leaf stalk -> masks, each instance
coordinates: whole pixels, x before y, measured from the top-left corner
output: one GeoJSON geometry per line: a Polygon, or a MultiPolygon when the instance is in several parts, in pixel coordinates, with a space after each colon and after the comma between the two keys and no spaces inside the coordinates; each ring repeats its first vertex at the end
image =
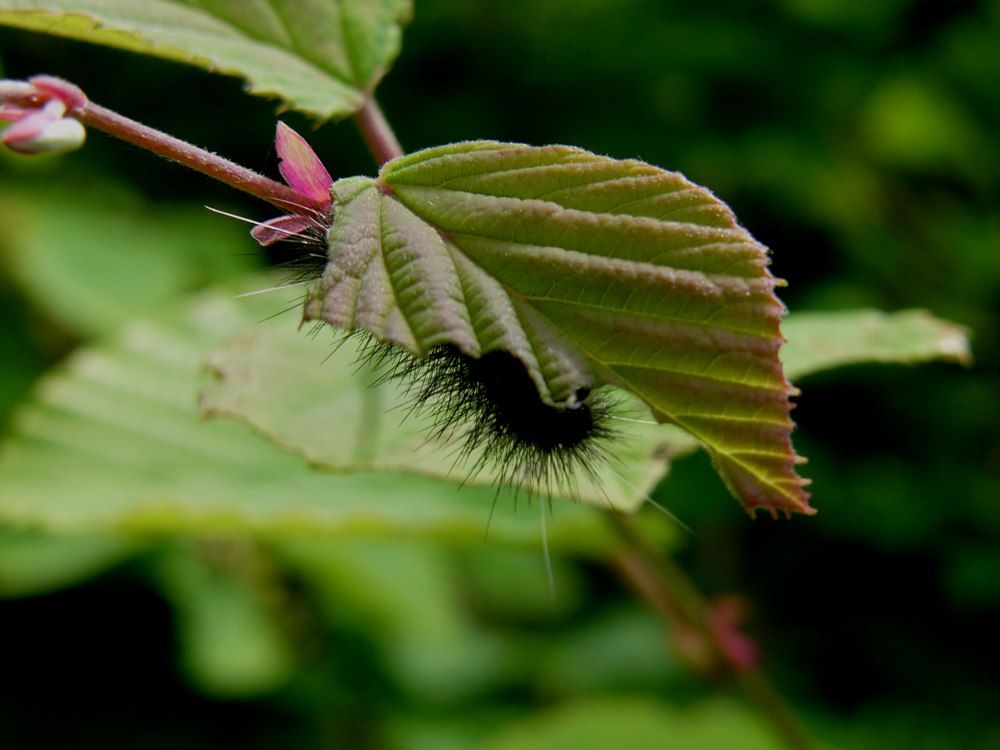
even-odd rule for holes
{"type": "Polygon", "coordinates": [[[689,663],[712,675],[732,679],[761,715],[767,719],[775,733],[789,750],[815,750],[815,745],[787,703],[767,676],[756,664],[739,666],[728,656],[730,648],[720,637],[719,630],[712,626],[711,605],[686,573],[669,557],[649,542],[632,519],[609,511],[606,516],[610,524],[624,540],[625,544],[612,561],[613,566],[628,585],[647,602],[675,634],[694,634],[701,645],[706,646],[709,653],[700,655],[705,659],[686,659],[689,663]]]}
{"type": "Polygon", "coordinates": [[[402,148],[383,112],[374,98],[369,96],[361,109],[356,112],[353,117],[356,125],[369,149],[379,166],[393,159],[404,155],[402,148]]]}
{"type": "Polygon", "coordinates": [[[94,128],[206,175],[237,189],[262,199],[282,209],[298,208],[305,204],[308,208],[323,209],[318,205],[309,205],[314,202],[289,186],[262,175],[216,154],[138,122],[99,105],[89,102],[74,113],[83,125],[94,128]]]}

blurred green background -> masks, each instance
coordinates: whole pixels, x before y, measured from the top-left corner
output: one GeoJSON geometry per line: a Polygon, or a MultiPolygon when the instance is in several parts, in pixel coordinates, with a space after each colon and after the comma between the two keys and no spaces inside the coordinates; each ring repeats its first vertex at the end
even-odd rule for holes
{"type": "MultiPolygon", "coordinates": [[[[768,669],[818,740],[840,748],[1000,748],[1000,377],[1000,84],[1000,2],[789,0],[709,3],[626,0],[513,0],[471,3],[419,0],[400,55],[378,95],[406,150],[471,138],[571,144],[620,158],[637,157],[711,187],[774,254],[773,270],[790,283],[781,296],[792,310],[923,307],[973,329],[976,366],[856,367],[806,380],[795,412],[798,450],[809,457],[817,517],[749,522],[701,456],[680,462],[655,497],[694,530],[678,542],[677,558],[708,593],[743,593],[768,669]]],[[[0,742],[3,746],[464,748],[585,747],[567,728],[581,728],[593,747],[606,746],[602,716],[637,727],[631,748],[664,731],[663,747],[772,747],[765,733],[721,691],[673,662],[659,623],[600,564],[570,556],[556,557],[556,599],[549,600],[538,549],[511,550],[485,545],[448,548],[415,542],[261,542],[244,538],[42,539],[22,529],[0,529],[0,742]]],[[[204,203],[264,220],[267,210],[201,178],[95,134],[79,154],[31,162],[0,154],[0,309],[0,419],[6,420],[37,378],[85,341],[214,281],[283,257],[260,258],[243,228],[204,213],[204,203]],[[101,252],[108,232],[134,234],[134,255],[101,252]],[[56,257],[25,251],[32,242],[83,247],[56,257]],[[106,281],[96,300],[79,289],[89,276],[106,281]]],[[[244,96],[238,81],[94,47],[0,29],[0,64],[9,78],[44,72],[73,79],[94,100],[274,175],[273,104],[244,96]]],[[[335,176],[372,172],[371,160],[349,122],[317,129],[293,113],[283,118],[306,134],[335,176]]]]}

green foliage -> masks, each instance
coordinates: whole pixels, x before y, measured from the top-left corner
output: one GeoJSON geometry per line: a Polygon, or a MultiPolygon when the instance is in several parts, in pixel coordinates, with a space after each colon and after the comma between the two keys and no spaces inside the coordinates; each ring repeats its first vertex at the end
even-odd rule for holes
{"type": "Polygon", "coordinates": [[[0,528],[0,597],[36,596],[84,582],[131,555],[135,547],[126,540],[112,535],[89,535],[53,536],[46,534],[18,531],[8,527],[0,528]]]}
{"type": "MultiPolygon", "coordinates": [[[[477,540],[483,531],[481,510],[496,501],[489,475],[468,483],[457,473],[447,452],[426,444],[427,425],[416,415],[404,420],[406,397],[387,386],[376,389],[357,372],[353,341],[331,352],[297,333],[283,317],[259,324],[275,306],[264,296],[234,300],[231,294],[217,292],[201,296],[164,318],[133,320],[109,343],[79,350],[61,370],[39,383],[38,398],[17,413],[0,467],[0,512],[9,520],[63,531],[252,529],[261,533],[310,528],[329,534],[369,534],[477,540]],[[200,421],[197,404],[202,391],[202,410],[238,417],[285,449],[304,454],[311,464],[336,471],[332,474],[309,472],[301,461],[232,423],[200,421]],[[212,388],[205,366],[210,362],[223,381],[212,388]],[[62,469],[54,476],[45,469],[55,464],[62,469]]],[[[627,422],[621,429],[621,466],[604,473],[604,488],[580,485],[580,498],[594,505],[633,511],[667,468],[661,456],[688,453],[691,442],[647,425],[627,422]]],[[[579,507],[562,507],[549,533],[553,543],[580,550],[607,544],[599,522],[579,507]]],[[[535,518],[495,515],[489,535],[497,543],[535,539],[535,518]]],[[[857,360],[859,352],[825,353],[825,366],[857,360]]],[[[832,316],[816,316],[799,329],[808,333],[832,316]]],[[[875,348],[877,356],[890,356],[888,348],[875,348]]],[[[824,326],[827,334],[838,329],[835,321],[824,326]]]]}
{"type": "Polygon", "coordinates": [[[208,695],[242,699],[270,694],[287,682],[295,665],[294,648],[287,633],[278,626],[277,607],[281,602],[277,580],[268,591],[263,573],[253,565],[253,549],[237,542],[217,540],[168,549],[156,560],[155,576],[161,590],[175,612],[179,646],[179,662],[189,679],[208,695]]]}
{"type": "Polygon", "coordinates": [[[871,310],[835,312],[807,312],[790,315],[781,325],[787,342],[780,353],[788,377],[798,378],[834,367],[865,362],[878,362],[890,364],[909,364],[936,359],[948,360],[968,365],[971,358],[967,333],[960,326],[936,319],[925,311],[911,310],[889,314],[871,310]]]}
{"type": "Polygon", "coordinates": [[[86,192],[71,186],[68,179],[64,184],[6,188],[0,201],[0,222],[8,228],[0,244],[7,270],[36,305],[45,309],[52,319],[74,335],[87,336],[113,331],[128,319],[149,314],[182,295],[194,291],[215,280],[228,278],[254,268],[258,263],[245,253],[245,235],[238,227],[218,220],[198,206],[146,202],[130,191],[110,181],[94,182],[86,192]],[[136,278],[148,277],[145,284],[135,284],[136,278]]]}
{"type": "Polygon", "coordinates": [[[708,750],[712,748],[744,748],[748,750],[771,750],[780,746],[751,716],[735,706],[722,702],[687,710],[669,709],[649,699],[618,699],[585,702],[514,724],[482,746],[482,750],[596,750],[618,745],[639,750],[651,750],[664,747],[665,740],[675,750],[708,750]]]}
{"type": "Polygon", "coordinates": [[[341,0],[329,3],[312,3],[298,8],[275,1],[249,5],[239,0],[214,0],[207,2],[156,0],[139,4],[126,0],[40,3],[14,0],[0,5],[0,24],[62,36],[195,65],[216,72],[243,76],[251,93],[279,98],[293,106],[323,119],[342,117],[359,109],[399,52],[402,25],[410,19],[410,0],[341,0]]]}

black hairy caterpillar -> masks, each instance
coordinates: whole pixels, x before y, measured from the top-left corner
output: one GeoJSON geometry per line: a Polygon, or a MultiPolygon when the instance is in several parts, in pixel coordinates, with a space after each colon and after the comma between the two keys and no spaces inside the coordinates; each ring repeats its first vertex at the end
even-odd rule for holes
{"type": "MultiPolygon", "coordinates": [[[[457,438],[461,444],[456,463],[465,464],[473,477],[494,467],[498,485],[531,491],[538,488],[550,496],[558,489],[574,494],[576,474],[581,471],[599,485],[598,468],[609,460],[608,445],[618,434],[609,424],[614,401],[605,390],[594,390],[593,385],[579,386],[565,405],[554,405],[544,401],[521,359],[501,348],[473,358],[451,345],[436,346],[420,357],[397,345],[381,341],[363,330],[348,333],[363,338],[359,363],[368,365],[375,374],[375,385],[393,383],[410,397],[409,413],[429,416],[431,438],[447,442],[457,438]]],[[[324,226],[317,221],[316,226],[289,239],[307,250],[300,256],[277,264],[287,272],[278,287],[290,287],[319,281],[329,259],[312,248],[326,249],[324,226]]]]}
{"type": "Polygon", "coordinates": [[[506,350],[494,350],[475,358],[450,345],[434,347],[425,357],[416,357],[400,347],[369,339],[362,356],[377,374],[377,382],[395,382],[410,398],[410,412],[430,416],[432,438],[461,441],[457,462],[469,462],[470,475],[475,476],[492,466],[498,471],[497,480],[501,486],[541,490],[550,495],[559,489],[573,493],[577,471],[584,472],[597,482],[597,467],[609,460],[608,444],[617,434],[610,424],[610,412],[615,403],[604,391],[581,386],[565,405],[553,405],[543,400],[522,361],[506,350]]]}
{"type": "MultiPolygon", "coordinates": [[[[614,402],[605,389],[595,389],[592,384],[578,387],[566,403],[558,406],[544,401],[521,359],[506,350],[496,349],[474,358],[451,345],[436,346],[420,357],[397,345],[383,342],[363,330],[347,334],[363,338],[358,363],[369,366],[375,375],[375,384],[395,384],[409,397],[409,413],[429,417],[431,438],[445,442],[460,441],[456,464],[464,464],[473,478],[494,467],[498,485],[526,491],[540,490],[551,497],[558,489],[574,495],[578,473],[583,473],[599,485],[598,469],[610,460],[609,445],[618,434],[610,424],[614,402]]],[[[325,246],[321,233],[313,231],[294,236],[295,242],[308,250],[299,257],[277,264],[287,272],[278,288],[310,283],[320,278],[328,259],[311,248],[325,246]]]]}

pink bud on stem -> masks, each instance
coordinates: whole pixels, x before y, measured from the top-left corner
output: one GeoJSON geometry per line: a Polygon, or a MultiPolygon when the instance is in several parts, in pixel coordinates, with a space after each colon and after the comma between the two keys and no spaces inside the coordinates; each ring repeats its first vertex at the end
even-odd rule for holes
{"type": "Polygon", "coordinates": [[[299,160],[307,166],[289,169],[297,176],[287,184],[275,181],[224,158],[93,103],[72,83],[50,76],[36,76],[26,81],[0,81],[0,118],[14,122],[3,134],[2,142],[10,148],[22,153],[63,152],[81,146],[85,137],[84,127],[94,128],[181,164],[298,215],[327,215],[330,208],[329,185],[333,182],[303,139],[299,138],[312,159],[298,146],[299,160]],[[322,175],[315,170],[316,163],[322,170],[322,175]],[[326,188],[325,194],[319,189],[324,183],[326,188]]]}

